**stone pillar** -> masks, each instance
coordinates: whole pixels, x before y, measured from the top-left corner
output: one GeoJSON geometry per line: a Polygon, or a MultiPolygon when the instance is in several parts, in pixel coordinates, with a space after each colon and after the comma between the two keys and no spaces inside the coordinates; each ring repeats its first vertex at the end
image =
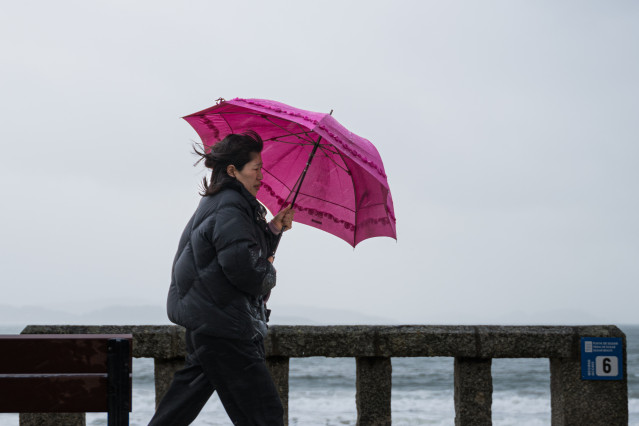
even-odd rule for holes
{"type": "Polygon", "coordinates": [[[155,404],[156,410],[161,400],[167,391],[172,381],[175,372],[184,367],[185,359],[181,357],[179,358],[169,358],[171,359],[154,358],[155,393],[155,404]]]}
{"type": "Polygon", "coordinates": [[[289,357],[272,356],[274,357],[266,357],[266,363],[277,389],[284,411],[284,424],[288,426],[288,406],[289,384],[289,357]]]}
{"type": "Polygon", "coordinates": [[[391,359],[386,357],[356,357],[356,403],[358,416],[357,421],[357,426],[381,426],[391,425],[391,405],[392,371],[391,359]]]}
{"type": "Polygon", "coordinates": [[[62,425],[67,426],[86,426],[86,418],[85,413],[19,413],[19,422],[20,426],[58,426],[62,425]]]}
{"type": "Polygon", "coordinates": [[[551,410],[552,426],[562,426],[603,425],[607,426],[628,425],[628,398],[626,360],[626,351],[624,343],[623,352],[623,380],[614,381],[602,380],[593,381],[589,380],[581,380],[581,362],[578,356],[576,359],[558,358],[550,359],[551,381],[551,410]]]}
{"type": "Polygon", "coordinates": [[[455,421],[455,426],[464,426],[471,425],[475,426],[492,425],[492,414],[491,410],[492,402],[492,390],[493,392],[491,369],[492,359],[471,358],[459,357],[455,358],[454,369],[454,390],[455,410],[456,414],[455,421]]]}

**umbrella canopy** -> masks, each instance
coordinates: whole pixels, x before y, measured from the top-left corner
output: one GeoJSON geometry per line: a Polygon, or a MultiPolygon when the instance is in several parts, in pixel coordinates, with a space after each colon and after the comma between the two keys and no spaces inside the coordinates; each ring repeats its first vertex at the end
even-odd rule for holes
{"type": "Polygon", "coordinates": [[[295,221],[324,230],[343,239],[353,246],[368,238],[379,236],[396,237],[396,230],[393,203],[382,160],[373,144],[367,140],[349,131],[328,114],[307,111],[269,100],[237,98],[229,101],[220,100],[218,104],[202,111],[183,117],[198,133],[206,147],[211,146],[229,134],[255,130],[265,142],[262,153],[264,177],[257,198],[274,214],[290,203],[299,189],[299,194],[294,204],[295,221]],[[315,146],[316,151],[302,184],[300,179],[315,146]]]}

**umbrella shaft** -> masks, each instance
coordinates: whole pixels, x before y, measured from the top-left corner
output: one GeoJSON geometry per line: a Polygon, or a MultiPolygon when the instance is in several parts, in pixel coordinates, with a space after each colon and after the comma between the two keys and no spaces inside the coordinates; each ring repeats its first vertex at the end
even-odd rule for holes
{"type": "Polygon", "coordinates": [[[294,197],[292,201],[291,206],[294,206],[303,182],[307,173],[309,167],[319,146],[321,140],[321,136],[320,135],[314,146],[310,154],[305,167],[302,173],[299,184],[297,187],[294,197]]]}
{"type": "MultiPolygon", "coordinates": [[[[291,207],[294,207],[296,200],[309,167],[320,144],[321,138],[323,137],[319,136],[310,154],[305,167],[303,171],[293,199],[291,203],[291,207]]],[[[282,229],[277,236],[274,245],[272,253],[273,257],[277,249],[283,233],[284,231],[283,226],[282,229]]]]}

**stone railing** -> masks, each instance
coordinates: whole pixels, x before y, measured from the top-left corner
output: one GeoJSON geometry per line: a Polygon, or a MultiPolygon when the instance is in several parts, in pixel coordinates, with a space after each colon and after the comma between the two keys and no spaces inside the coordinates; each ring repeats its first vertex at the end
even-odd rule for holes
{"type": "MultiPolygon", "coordinates": [[[[625,334],[614,326],[314,326],[272,326],[265,344],[268,364],[287,414],[288,397],[289,359],[293,357],[356,357],[356,402],[359,425],[391,425],[391,357],[454,357],[454,401],[457,425],[491,425],[492,385],[491,358],[546,358],[550,359],[551,389],[551,417],[553,425],[626,425],[628,421],[628,401],[625,334]],[[623,381],[581,381],[580,337],[619,337],[623,339],[623,381]]],[[[167,390],[174,372],[183,365],[185,353],[184,330],[176,326],[27,326],[22,334],[70,333],[133,334],[133,357],[155,358],[156,405],[167,390]]],[[[48,424],[46,418],[53,420],[52,414],[21,415],[21,425],[48,424]]],[[[59,424],[84,424],[84,414],[69,416],[55,420],[59,424]]]]}

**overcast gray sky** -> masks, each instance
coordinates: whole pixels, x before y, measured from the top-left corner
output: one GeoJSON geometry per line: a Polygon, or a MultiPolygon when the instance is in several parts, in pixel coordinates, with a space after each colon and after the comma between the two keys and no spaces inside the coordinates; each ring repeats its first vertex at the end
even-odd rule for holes
{"type": "Polygon", "coordinates": [[[125,299],[137,304],[164,306],[172,260],[180,234],[198,201],[198,186],[204,170],[192,167],[191,143],[199,137],[181,117],[213,105],[217,98],[251,97],[271,99],[309,110],[330,111],[344,126],[374,142],[383,158],[396,209],[398,241],[383,237],[362,242],[355,250],[337,238],[299,224],[283,239],[277,259],[278,281],[270,307],[313,307],[350,310],[410,323],[638,323],[639,270],[639,143],[639,3],[631,1],[323,1],[319,2],[139,1],[45,1],[5,2],[0,19],[0,195],[0,304],[89,309],[125,299]]]}

